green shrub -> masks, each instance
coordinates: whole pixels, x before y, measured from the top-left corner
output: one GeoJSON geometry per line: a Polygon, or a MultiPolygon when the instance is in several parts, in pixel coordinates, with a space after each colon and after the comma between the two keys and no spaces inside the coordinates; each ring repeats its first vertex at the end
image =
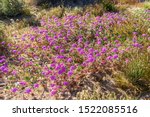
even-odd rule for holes
{"type": "Polygon", "coordinates": [[[0,43],[2,41],[3,35],[4,35],[2,30],[0,28],[0,43]]]}
{"type": "Polygon", "coordinates": [[[121,12],[125,12],[129,7],[129,5],[127,4],[123,4],[125,5],[116,5],[116,9],[121,12]]]}
{"type": "Polygon", "coordinates": [[[85,7],[85,11],[83,12],[88,13],[86,12],[90,13],[95,16],[99,16],[103,15],[104,11],[104,8],[102,4],[96,4],[92,5],[88,5],[85,7]]]}
{"type": "Polygon", "coordinates": [[[150,10],[150,0],[149,2],[145,2],[144,4],[144,8],[150,10]]]}
{"type": "Polygon", "coordinates": [[[0,56],[3,55],[3,51],[4,53],[3,48],[3,47],[1,43],[2,42],[4,41],[4,36],[5,38],[4,33],[4,23],[0,21],[0,56]]]}
{"type": "Polygon", "coordinates": [[[4,26],[3,22],[0,22],[0,42],[1,42],[4,36],[4,34],[3,29],[4,31],[4,26]]]}
{"type": "Polygon", "coordinates": [[[129,63],[127,65],[124,70],[125,72],[125,73],[129,79],[132,83],[137,83],[141,80],[144,80],[148,82],[150,81],[149,77],[150,79],[150,73],[149,75],[150,71],[150,67],[149,58],[148,54],[137,54],[139,55],[134,55],[131,59],[129,63]]]}
{"type": "Polygon", "coordinates": [[[117,10],[114,3],[110,0],[102,0],[102,3],[105,11],[109,11],[109,12],[113,11],[117,11],[117,10]]]}
{"type": "Polygon", "coordinates": [[[0,15],[7,16],[15,16],[21,13],[23,9],[23,2],[20,0],[0,0],[0,15]]]}

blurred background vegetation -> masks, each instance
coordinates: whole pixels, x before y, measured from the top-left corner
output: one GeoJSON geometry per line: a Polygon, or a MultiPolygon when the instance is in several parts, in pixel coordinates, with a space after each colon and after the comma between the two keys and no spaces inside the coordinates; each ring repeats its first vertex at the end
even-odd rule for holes
{"type": "MultiPolygon", "coordinates": [[[[0,16],[10,17],[15,16],[22,14],[30,14],[31,8],[31,6],[37,6],[41,8],[46,8],[59,7],[59,5],[62,9],[62,7],[73,8],[85,9],[85,8],[87,9],[87,7],[88,5],[90,10],[87,10],[88,11],[93,10],[91,9],[91,5],[94,5],[94,7],[92,7],[94,10],[97,10],[97,12],[108,11],[117,11],[115,4],[134,4],[139,2],[140,1],[144,1],[142,0],[0,0],[0,16]]],[[[145,4],[145,7],[148,8],[149,8],[150,5],[149,4],[145,4]]],[[[150,0],[144,0],[145,1],[150,1],[150,0]]]]}

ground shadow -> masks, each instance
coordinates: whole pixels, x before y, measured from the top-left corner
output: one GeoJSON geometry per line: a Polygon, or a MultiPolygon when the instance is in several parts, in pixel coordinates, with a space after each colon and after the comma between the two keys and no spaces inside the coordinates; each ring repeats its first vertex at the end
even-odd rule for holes
{"type": "Polygon", "coordinates": [[[43,1],[39,1],[37,4],[37,6],[44,6],[42,5],[47,4],[48,7],[55,7],[59,6],[70,7],[83,7],[87,5],[98,3],[102,2],[102,0],[45,0],[43,1]]]}
{"type": "Polygon", "coordinates": [[[36,16],[32,14],[33,15],[31,15],[17,14],[19,15],[11,17],[2,16],[0,17],[0,21],[4,23],[5,24],[9,25],[13,22],[20,21],[26,21],[24,22],[30,26],[40,26],[40,21],[36,20],[36,16]]]}

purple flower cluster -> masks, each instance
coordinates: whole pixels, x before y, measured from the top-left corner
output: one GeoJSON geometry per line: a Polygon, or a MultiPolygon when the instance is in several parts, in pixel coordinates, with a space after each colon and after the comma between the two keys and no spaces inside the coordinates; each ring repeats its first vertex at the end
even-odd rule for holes
{"type": "MultiPolygon", "coordinates": [[[[120,34],[118,35],[115,30],[128,22],[128,16],[124,16],[117,13],[106,13],[102,16],[95,17],[88,14],[82,16],[78,15],[67,15],[62,18],[54,17],[48,19],[43,17],[41,21],[41,27],[31,27],[31,33],[23,34],[18,43],[8,44],[11,50],[12,58],[17,61],[16,64],[16,68],[18,67],[19,70],[14,70],[14,68],[10,68],[11,73],[7,74],[12,76],[19,81],[19,88],[12,88],[12,92],[16,92],[20,90],[25,87],[24,92],[25,93],[29,94],[42,85],[42,80],[46,81],[47,85],[46,85],[49,90],[51,96],[56,95],[58,92],[66,90],[68,88],[72,81],[78,82],[77,77],[81,74],[90,72],[96,68],[101,68],[110,67],[119,62],[121,57],[125,52],[129,52],[131,50],[130,48],[137,50],[143,48],[141,41],[138,39],[141,38],[147,40],[148,36],[145,34],[141,35],[137,32],[134,31],[131,35],[132,35],[129,40],[132,42],[128,44],[128,50],[125,43],[129,39],[125,38],[120,34]],[[25,79],[26,74],[28,76],[25,79]],[[33,88],[27,88],[31,86],[33,88]]],[[[6,57],[0,56],[0,73],[8,73],[8,65],[6,62],[6,57]]]]}
{"type": "Polygon", "coordinates": [[[8,65],[6,61],[6,57],[4,56],[0,56],[0,73],[4,74],[8,73],[9,69],[8,71],[8,65]]]}

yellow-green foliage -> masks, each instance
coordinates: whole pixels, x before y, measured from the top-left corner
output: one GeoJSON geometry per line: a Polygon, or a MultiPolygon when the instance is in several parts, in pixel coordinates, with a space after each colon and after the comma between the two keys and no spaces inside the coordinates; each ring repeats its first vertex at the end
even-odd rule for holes
{"type": "Polygon", "coordinates": [[[135,88],[133,86],[128,80],[122,72],[116,71],[117,72],[113,73],[113,78],[117,86],[123,89],[130,89],[128,88],[132,89],[135,88]]]}
{"type": "Polygon", "coordinates": [[[59,7],[61,6],[55,8],[51,8],[50,10],[50,14],[49,15],[53,16],[55,13],[55,16],[60,17],[62,17],[64,13],[64,7],[59,7]]]}
{"type": "Polygon", "coordinates": [[[144,4],[144,8],[147,9],[149,9],[150,11],[150,2],[145,2],[144,4]]]}
{"type": "Polygon", "coordinates": [[[55,16],[61,18],[64,14],[65,10],[64,7],[59,6],[57,7],[53,7],[49,9],[48,10],[44,9],[39,12],[36,13],[38,14],[36,14],[38,19],[42,19],[43,16],[48,18],[49,17],[55,16]]]}
{"type": "Polygon", "coordinates": [[[94,5],[90,5],[85,7],[85,11],[83,12],[88,13],[86,12],[90,13],[95,16],[101,16],[104,12],[104,8],[103,4],[96,4],[94,5]]]}
{"type": "Polygon", "coordinates": [[[134,54],[134,52],[130,60],[129,59],[129,63],[125,66],[124,71],[126,75],[129,79],[131,82],[136,83],[140,81],[141,80],[146,80],[149,85],[150,83],[150,61],[149,63],[150,58],[149,53],[144,53],[144,54],[142,53],[134,54]]]}
{"type": "Polygon", "coordinates": [[[82,10],[85,8],[81,7],[77,7],[77,6],[73,8],[65,8],[65,14],[76,15],[81,14],[79,15],[83,15],[84,11],[82,10]]]}
{"type": "Polygon", "coordinates": [[[123,5],[116,5],[116,9],[121,12],[123,12],[127,10],[128,7],[129,9],[129,5],[125,4],[123,5]]]}
{"type": "Polygon", "coordinates": [[[112,12],[117,11],[117,10],[114,3],[110,0],[103,0],[99,3],[103,3],[102,4],[105,12],[106,11],[112,12]]]}
{"type": "Polygon", "coordinates": [[[0,13],[1,15],[10,16],[15,16],[21,13],[23,8],[23,5],[21,1],[19,0],[0,0],[0,13]]]}
{"type": "Polygon", "coordinates": [[[4,36],[4,28],[5,26],[3,22],[0,22],[0,42],[3,40],[4,36]]]}
{"type": "MultiPolygon", "coordinates": [[[[137,15],[139,16],[133,14],[129,12],[130,13],[125,13],[128,14],[129,18],[123,22],[119,24],[118,22],[118,24],[116,23],[109,29],[111,34],[118,34],[123,36],[124,37],[128,37],[128,38],[132,37],[133,34],[131,34],[135,31],[141,34],[143,34],[148,33],[149,23],[149,21],[148,20],[144,20],[143,17],[147,17],[143,12],[143,16],[142,14],[137,15]]],[[[117,19],[116,20],[117,22],[117,19]]]]}

